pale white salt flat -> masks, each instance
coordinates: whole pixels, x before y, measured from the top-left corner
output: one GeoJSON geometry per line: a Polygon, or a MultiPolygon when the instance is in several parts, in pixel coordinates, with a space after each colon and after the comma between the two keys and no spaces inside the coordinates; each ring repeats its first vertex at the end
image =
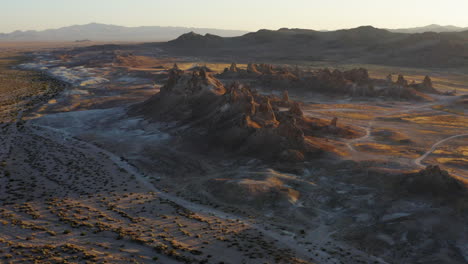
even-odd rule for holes
{"type": "Polygon", "coordinates": [[[155,146],[171,138],[168,134],[160,131],[157,124],[149,123],[141,118],[126,117],[126,109],[122,107],[117,108],[99,109],[67,112],[45,115],[30,121],[33,125],[49,127],[63,132],[70,135],[78,137],[85,137],[97,142],[112,145],[119,148],[125,148],[126,153],[139,153],[148,146],[155,146]]]}

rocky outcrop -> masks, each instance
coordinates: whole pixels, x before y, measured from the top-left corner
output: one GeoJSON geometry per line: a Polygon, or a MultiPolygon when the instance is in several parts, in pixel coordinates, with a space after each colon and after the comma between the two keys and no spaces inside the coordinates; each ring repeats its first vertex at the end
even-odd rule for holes
{"type": "Polygon", "coordinates": [[[252,74],[261,74],[258,70],[255,64],[249,63],[247,67],[247,73],[252,74]]]}
{"type": "Polygon", "coordinates": [[[184,72],[175,68],[170,71],[168,82],[169,83],[160,90],[164,93],[169,93],[171,92],[181,94],[190,94],[192,95],[204,93],[223,94],[227,91],[226,90],[223,85],[220,81],[214,78],[208,77],[207,72],[203,70],[198,72],[194,72],[190,75],[184,75],[184,72]]]}
{"type": "Polygon", "coordinates": [[[226,68],[224,72],[217,76],[222,79],[250,79],[252,86],[272,89],[305,92],[311,91],[328,94],[357,97],[381,97],[400,100],[429,100],[431,99],[422,92],[439,93],[432,86],[432,82],[428,76],[422,83],[415,83],[409,84],[403,75],[399,75],[396,82],[393,82],[393,78],[391,74],[385,79],[371,79],[367,69],[360,68],[343,71],[336,69],[332,71],[328,69],[320,69],[313,71],[303,71],[299,67],[291,68],[284,66],[275,66],[268,64],[249,64],[246,70],[241,70],[233,63],[230,68],[226,68]]]}
{"type": "Polygon", "coordinates": [[[302,118],[303,116],[303,112],[300,106],[297,102],[293,102],[288,112],[290,115],[296,118],[302,118]]]}
{"type": "Polygon", "coordinates": [[[274,127],[278,126],[278,121],[277,121],[275,113],[268,98],[263,98],[262,102],[259,103],[258,110],[253,114],[252,119],[253,121],[257,122],[260,126],[261,127],[274,127]]]}
{"type": "Polygon", "coordinates": [[[460,197],[467,194],[466,186],[461,182],[451,176],[447,171],[443,170],[437,165],[430,165],[419,172],[414,174],[406,175],[399,184],[401,188],[407,190],[409,194],[418,195],[426,195],[434,197],[449,197],[451,196],[460,197]]]}
{"type": "Polygon", "coordinates": [[[237,67],[236,63],[232,63],[229,69],[230,72],[238,72],[239,70],[237,67]]]}
{"type": "Polygon", "coordinates": [[[331,122],[330,125],[332,127],[337,127],[338,118],[336,117],[334,117],[331,122]]]}
{"type": "Polygon", "coordinates": [[[425,76],[425,77],[422,83],[414,83],[410,85],[410,86],[418,91],[428,93],[436,94],[440,94],[440,92],[434,88],[432,80],[429,76],[425,76]]]}
{"type": "Polygon", "coordinates": [[[246,69],[241,69],[237,67],[236,63],[232,63],[230,67],[225,69],[223,73],[217,76],[223,78],[229,77],[234,78],[250,77],[251,78],[259,77],[263,75],[272,75],[283,74],[290,71],[283,68],[276,68],[270,64],[259,64],[249,63],[246,69]]]}
{"type": "Polygon", "coordinates": [[[398,75],[397,81],[396,83],[397,85],[402,87],[406,87],[408,86],[408,82],[404,77],[404,76],[400,74],[401,75],[398,75]]]}
{"type": "Polygon", "coordinates": [[[187,71],[198,72],[202,71],[209,72],[214,72],[214,71],[205,65],[201,66],[197,65],[195,66],[194,66],[187,70],[187,71]]]}
{"type": "MultiPolygon", "coordinates": [[[[324,137],[330,135],[330,131],[326,131],[328,125],[325,120],[305,118],[299,103],[290,101],[286,93],[283,97],[261,95],[247,86],[236,82],[225,87],[221,82],[205,71],[186,73],[175,68],[170,71],[168,83],[162,88],[160,92],[145,102],[135,106],[131,110],[132,114],[142,115],[151,120],[177,122],[189,136],[202,132],[200,136],[206,137],[202,142],[211,142],[213,146],[229,149],[268,160],[301,161],[310,153],[316,154],[318,150],[306,142],[305,138],[309,136],[320,137],[321,133],[325,133],[324,137]],[[290,108],[286,111],[279,109],[286,105],[290,108]]],[[[344,134],[348,135],[347,128],[337,128],[334,135],[339,136],[344,134]]]]}
{"type": "Polygon", "coordinates": [[[287,90],[285,90],[284,92],[283,90],[282,99],[284,102],[289,102],[290,98],[289,100],[289,94],[287,90]]]}
{"type": "Polygon", "coordinates": [[[433,86],[431,78],[429,76],[425,76],[425,77],[422,84],[423,86],[429,88],[433,88],[433,86]]]}
{"type": "Polygon", "coordinates": [[[347,71],[343,72],[343,75],[345,79],[358,84],[365,84],[369,82],[370,80],[370,78],[367,70],[363,68],[358,68],[360,69],[354,69],[347,71]]]}
{"type": "Polygon", "coordinates": [[[392,84],[393,82],[393,76],[394,75],[391,74],[387,75],[386,80],[386,81],[388,84],[392,84]]]}

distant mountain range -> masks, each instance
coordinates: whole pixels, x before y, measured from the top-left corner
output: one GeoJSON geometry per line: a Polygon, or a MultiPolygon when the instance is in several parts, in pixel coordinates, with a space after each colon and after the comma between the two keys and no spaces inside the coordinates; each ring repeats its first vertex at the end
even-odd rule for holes
{"type": "Polygon", "coordinates": [[[395,29],[388,29],[389,31],[397,33],[415,33],[434,32],[438,33],[445,32],[455,32],[468,31],[468,27],[459,27],[450,25],[444,26],[434,24],[426,26],[422,27],[407,28],[395,29]]]}
{"type": "MultiPolygon", "coordinates": [[[[209,34],[224,37],[234,37],[243,35],[249,33],[248,31],[236,30],[229,30],[206,28],[172,27],[147,26],[137,27],[128,27],[95,23],[91,23],[84,25],[77,25],[40,31],[28,30],[30,31],[17,31],[10,33],[0,33],[0,41],[19,42],[42,41],[52,42],[77,41],[82,41],[86,40],[103,42],[110,41],[125,41],[148,42],[155,42],[168,41],[174,39],[188,32],[194,32],[202,35],[209,34]]],[[[399,33],[448,32],[458,32],[468,30],[467,28],[452,26],[442,26],[433,24],[423,27],[396,29],[385,29],[391,32],[399,33]]],[[[334,32],[322,30],[321,32],[334,32]]]]}
{"type": "Polygon", "coordinates": [[[262,30],[237,37],[225,38],[211,34],[203,35],[192,33],[184,34],[175,40],[160,44],[167,51],[185,55],[211,57],[238,62],[242,61],[247,62],[272,61],[288,63],[294,63],[294,61],[324,61],[340,63],[368,63],[390,65],[422,67],[468,67],[468,31],[458,32],[446,32],[438,33],[434,32],[416,33],[396,33],[368,26],[350,29],[325,32],[301,29],[290,29],[284,28],[276,31],[262,30]]]}
{"type": "Polygon", "coordinates": [[[149,26],[135,27],[128,27],[93,23],[83,25],[77,25],[55,29],[51,29],[40,31],[17,31],[10,33],[0,33],[0,41],[19,42],[40,41],[55,42],[92,40],[93,41],[135,41],[139,42],[162,41],[166,41],[174,39],[183,34],[192,31],[201,34],[214,34],[225,37],[239,36],[248,33],[248,31],[234,30],[228,30],[204,28],[170,27],[149,26]]]}

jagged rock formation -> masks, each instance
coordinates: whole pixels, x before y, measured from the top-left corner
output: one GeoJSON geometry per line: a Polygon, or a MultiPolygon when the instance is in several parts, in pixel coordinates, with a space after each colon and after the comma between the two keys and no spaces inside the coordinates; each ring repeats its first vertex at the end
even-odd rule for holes
{"type": "Polygon", "coordinates": [[[142,104],[134,106],[131,113],[145,116],[150,119],[162,121],[178,121],[180,125],[201,131],[208,141],[219,147],[253,155],[264,159],[290,161],[299,161],[308,156],[317,155],[321,150],[307,143],[306,137],[310,136],[319,137],[329,136],[338,137],[355,137],[359,133],[349,127],[338,127],[332,133],[328,129],[328,121],[304,117],[299,103],[284,100],[275,96],[268,96],[262,95],[242,84],[234,83],[226,87],[221,82],[205,71],[186,73],[175,68],[170,71],[168,83],[162,87],[160,92],[142,104]],[[290,105],[289,110],[280,110],[280,106],[290,105]]]}
{"type": "Polygon", "coordinates": [[[368,71],[363,68],[353,69],[346,71],[324,69],[320,69],[312,72],[302,70],[297,67],[293,69],[286,67],[275,66],[267,64],[249,64],[246,70],[239,69],[233,64],[230,68],[226,68],[224,72],[217,76],[222,79],[252,79],[252,85],[256,87],[264,87],[276,89],[286,89],[303,92],[310,91],[331,94],[338,94],[348,96],[375,97],[381,97],[402,100],[425,100],[430,99],[421,92],[438,93],[436,89],[433,88],[431,79],[427,76],[422,83],[409,84],[403,75],[399,75],[397,81],[393,82],[393,76],[389,74],[385,80],[370,78],[368,71]]]}

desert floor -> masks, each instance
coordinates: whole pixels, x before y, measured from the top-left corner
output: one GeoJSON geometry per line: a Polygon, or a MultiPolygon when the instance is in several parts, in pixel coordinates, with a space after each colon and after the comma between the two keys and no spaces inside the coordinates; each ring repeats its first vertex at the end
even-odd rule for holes
{"type": "MultiPolygon", "coordinates": [[[[407,226],[428,225],[430,230],[453,222],[453,228],[466,222],[457,221],[434,224],[427,215],[431,210],[451,219],[446,207],[434,208],[427,204],[403,200],[396,202],[377,186],[367,183],[370,173],[398,172],[405,173],[419,170],[430,164],[439,164],[456,178],[468,182],[468,120],[466,109],[452,108],[453,103],[468,91],[468,82],[462,73],[451,75],[439,73],[433,82],[444,90],[458,89],[458,96],[433,96],[433,102],[412,102],[347,98],[331,98],[316,94],[291,94],[291,98],[304,103],[304,111],[307,115],[328,119],[338,117],[340,123],[360,127],[364,136],[351,140],[338,140],[334,142],[342,159],[336,162],[308,161],[302,171],[285,170],[251,158],[190,151],[178,145],[179,139],[165,129],[169,124],[149,122],[139,117],[127,116],[129,105],[143,101],[158,92],[163,83],[158,76],[176,62],[185,70],[200,63],[220,72],[228,63],[200,61],[196,58],[180,58],[168,56],[158,50],[143,50],[141,61],[104,65],[94,62],[98,53],[82,54],[86,64],[54,68],[54,77],[36,72],[40,66],[60,65],[60,59],[51,56],[49,48],[68,50],[68,45],[44,46],[48,49],[3,47],[0,59],[1,124],[0,145],[0,262],[13,263],[190,263],[389,263],[397,259],[411,263],[404,257],[427,254],[414,242],[399,254],[390,253],[382,249],[400,244],[393,236],[396,232],[389,227],[391,221],[402,220],[398,224],[407,226]],[[284,200],[249,200],[240,193],[220,193],[208,184],[212,179],[245,179],[274,185],[279,182],[294,192],[284,200]],[[360,244],[349,237],[375,231],[374,242],[360,244]],[[10,68],[21,63],[30,63],[25,71],[10,68]],[[349,181],[354,173],[363,181],[362,185],[349,181]]],[[[454,246],[460,253],[466,249],[466,236],[458,240],[454,246]]],[[[411,78],[421,80],[426,72],[412,69],[411,78]]],[[[450,252],[437,252],[453,262],[468,256],[452,257],[450,252]]],[[[371,74],[385,76],[385,68],[375,67],[371,74]]]]}

